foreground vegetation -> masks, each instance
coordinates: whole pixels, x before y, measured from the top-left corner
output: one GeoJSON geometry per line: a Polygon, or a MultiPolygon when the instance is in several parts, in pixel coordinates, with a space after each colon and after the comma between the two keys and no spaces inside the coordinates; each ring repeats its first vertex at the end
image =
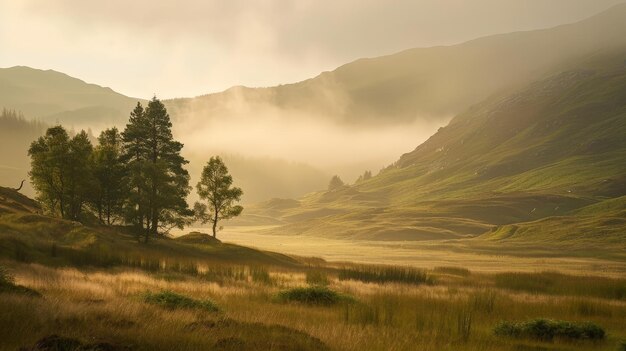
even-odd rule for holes
{"type": "MultiPolygon", "coordinates": [[[[298,350],[527,350],[618,350],[626,335],[626,299],[581,294],[588,282],[572,276],[569,289],[556,292],[522,292],[498,280],[497,276],[476,272],[466,275],[451,274],[440,269],[424,272],[432,280],[432,284],[396,283],[369,283],[357,279],[338,279],[344,268],[326,264],[322,267],[278,267],[215,265],[207,270],[213,273],[137,269],[120,267],[106,270],[91,268],[57,268],[5,261],[12,282],[37,292],[42,296],[16,291],[0,292],[0,337],[2,350],[14,350],[54,335],[83,344],[104,343],[118,347],[112,349],[149,350],[231,349],[298,350]],[[324,270],[327,288],[307,283],[307,272],[324,270]],[[265,271],[271,279],[254,280],[259,270],[265,271]],[[222,278],[216,281],[212,279],[220,270],[222,278]]],[[[625,279],[611,279],[615,288],[626,286],[625,279]]],[[[544,273],[535,273],[528,276],[540,280],[544,273]]]]}

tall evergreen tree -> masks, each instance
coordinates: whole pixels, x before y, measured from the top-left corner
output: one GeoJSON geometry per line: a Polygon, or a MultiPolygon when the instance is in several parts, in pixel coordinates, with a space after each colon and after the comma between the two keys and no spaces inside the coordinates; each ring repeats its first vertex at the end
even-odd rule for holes
{"type": "Polygon", "coordinates": [[[122,134],[123,150],[120,158],[122,163],[126,165],[127,169],[125,176],[125,184],[127,184],[129,190],[125,204],[124,211],[127,223],[134,224],[137,228],[137,233],[144,229],[146,214],[145,196],[146,192],[145,186],[144,171],[147,153],[145,144],[146,127],[145,110],[139,101],[136,106],[130,114],[129,122],[122,134]]]}
{"type": "Polygon", "coordinates": [[[123,202],[127,194],[127,187],[125,183],[126,166],[120,160],[121,155],[122,139],[118,130],[116,127],[103,131],[98,138],[98,146],[94,148],[93,157],[93,171],[96,182],[92,202],[94,208],[98,215],[99,220],[103,223],[110,225],[122,216],[122,208],[123,202]]]}
{"type": "Polygon", "coordinates": [[[144,231],[146,242],[152,236],[156,235],[160,229],[168,230],[174,227],[182,227],[192,214],[186,202],[186,198],[190,190],[189,183],[189,175],[183,166],[189,162],[180,155],[183,144],[174,140],[171,129],[172,125],[166,109],[162,102],[154,96],[144,111],[139,103],[131,115],[131,120],[123,134],[125,146],[125,158],[130,160],[132,185],[135,189],[136,200],[130,202],[131,207],[137,209],[140,226],[144,231]]]}

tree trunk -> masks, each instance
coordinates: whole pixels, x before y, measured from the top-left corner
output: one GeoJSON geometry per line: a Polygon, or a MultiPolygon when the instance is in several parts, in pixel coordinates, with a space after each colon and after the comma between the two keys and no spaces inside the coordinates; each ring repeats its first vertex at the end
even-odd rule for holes
{"type": "Polygon", "coordinates": [[[212,229],[213,231],[213,237],[216,238],[216,229],[218,221],[218,212],[216,209],[215,214],[213,220],[212,219],[213,225],[212,229]]]}
{"type": "Polygon", "coordinates": [[[213,230],[213,237],[216,238],[216,229],[217,221],[213,221],[212,232],[213,230]]]}

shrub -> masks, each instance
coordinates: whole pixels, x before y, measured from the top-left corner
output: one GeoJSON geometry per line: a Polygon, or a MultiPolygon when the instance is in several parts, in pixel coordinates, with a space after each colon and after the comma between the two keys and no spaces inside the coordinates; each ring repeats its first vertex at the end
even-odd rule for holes
{"type": "Polygon", "coordinates": [[[200,309],[215,312],[219,310],[217,306],[211,300],[197,300],[169,291],[162,291],[164,292],[156,293],[146,292],[143,296],[144,302],[157,305],[171,309],[200,309]]]}
{"type": "Polygon", "coordinates": [[[310,270],[306,272],[306,282],[310,285],[325,286],[329,285],[329,280],[325,272],[316,270],[310,270]]]}
{"type": "Polygon", "coordinates": [[[577,340],[583,339],[592,340],[599,340],[605,338],[605,332],[603,328],[593,323],[588,322],[582,323],[575,323],[564,321],[559,321],[544,319],[536,319],[531,321],[521,322],[501,322],[495,327],[494,331],[495,335],[519,338],[527,338],[548,341],[555,338],[577,340]]]}
{"type": "Polygon", "coordinates": [[[342,301],[352,301],[352,298],[338,293],[325,287],[315,286],[307,287],[295,288],[279,292],[277,296],[277,299],[282,302],[296,302],[311,305],[318,305],[327,306],[334,305],[342,301]]]}
{"type": "Polygon", "coordinates": [[[360,266],[353,268],[346,268],[341,269],[338,276],[339,280],[356,280],[364,282],[369,282],[382,283],[393,282],[413,284],[433,284],[433,279],[427,275],[426,271],[409,267],[381,266],[360,266]]]}

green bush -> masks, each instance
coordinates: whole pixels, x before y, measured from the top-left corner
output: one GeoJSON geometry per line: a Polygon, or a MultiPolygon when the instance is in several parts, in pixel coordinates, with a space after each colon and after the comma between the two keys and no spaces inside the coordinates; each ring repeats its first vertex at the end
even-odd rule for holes
{"type": "Polygon", "coordinates": [[[322,271],[316,270],[310,270],[306,272],[306,282],[310,285],[322,286],[326,286],[329,285],[329,280],[326,273],[322,271]]]}
{"type": "Polygon", "coordinates": [[[352,298],[338,293],[325,287],[317,286],[310,287],[295,288],[279,292],[277,296],[279,302],[296,302],[311,305],[317,305],[328,306],[336,304],[343,301],[352,301],[352,298]]]}
{"type": "Polygon", "coordinates": [[[360,266],[358,267],[345,267],[339,271],[338,280],[356,280],[364,282],[384,283],[393,282],[413,284],[417,285],[422,284],[433,284],[433,279],[426,272],[426,271],[409,267],[383,266],[360,266]]]}
{"type": "Polygon", "coordinates": [[[215,312],[219,310],[217,306],[211,300],[197,300],[169,291],[162,291],[164,292],[156,293],[146,292],[143,296],[144,302],[157,305],[171,309],[200,309],[215,312]]]}
{"type": "Polygon", "coordinates": [[[531,321],[521,322],[501,322],[494,328],[494,333],[499,336],[504,336],[518,338],[527,338],[548,341],[554,338],[576,340],[599,340],[605,338],[605,332],[603,328],[593,323],[588,322],[582,323],[577,323],[544,319],[536,319],[531,321]]]}

